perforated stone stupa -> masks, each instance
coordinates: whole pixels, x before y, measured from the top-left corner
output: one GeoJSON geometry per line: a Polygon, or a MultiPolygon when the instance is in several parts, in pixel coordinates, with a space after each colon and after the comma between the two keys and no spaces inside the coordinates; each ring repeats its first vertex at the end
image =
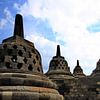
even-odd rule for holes
{"type": "Polygon", "coordinates": [[[92,75],[92,77],[99,77],[100,75],[100,58],[98,62],[97,63],[96,68],[97,69],[93,70],[92,75]]]}
{"type": "Polygon", "coordinates": [[[56,89],[56,84],[55,84],[44,75],[43,72],[42,66],[40,53],[38,51],[35,47],[33,43],[29,41],[24,39],[23,20],[21,15],[17,14],[15,20],[14,35],[11,37],[4,40],[3,41],[1,45],[0,43],[0,100],[63,100],[63,98],[58,92],[56,89]]]}
{"type": "Polygon", "coordinates": [[[74,69],[73,72],[73,73],[76,78],[85,77],[85,73],[84,75],[83,70],[79,64],[79,60],[77,60],[77,64],[74,69]]]}
{"type": "Polygon", "coordinates": [[[57,79],[68,78],[66,79],[70,78],[68,79],[73,78],[73,76],[70,71],[70,67],[69,67],[67,62],[63,56],[61,56],[60,45],[57,45],[56,57],[55,55],[50,62],[49,66],[49,70],[48,71],[46,74],[48,77],[49,75],[49,78],[53,79],[57,79]]]}

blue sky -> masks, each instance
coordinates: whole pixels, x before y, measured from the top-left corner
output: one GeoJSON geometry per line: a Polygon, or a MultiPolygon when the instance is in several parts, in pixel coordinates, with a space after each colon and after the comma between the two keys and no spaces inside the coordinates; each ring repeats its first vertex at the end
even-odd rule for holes
{"type": "Polygon", "coordinates": [[[100,20],[97,21],[99,22],[96,22],[87,27],[87,29],[89,32],[94,33],[100,32],[100,20]]]}
{"type": "MultiPolygon", "coordinates": [[[[14,17],[17,12],[16,8],[15,10],[14,7],[15,0],[4,0],[0,0],[0,42],[1,42],[3,38],[4,40],[4,38],[12,35],[13,29],[13,25],[14,17]]],[[[16,0],[18,2],[16,3],[22,4],[26,1],[24,0],[16,0]]]]}
{"type": "MultiPolygon", "coordinates": [[[[28,1],[26,0],[17,0],[16,2],[13,0],[7,0],[9,1],[5,0],[1,0],[0,3],[1,6],[0,13],[1,24],[3,19],[6,20],[3,22],[6,24],[4,24],[2,29],[2,24],[1,26],[0,33],[3,34],[1,38],[0,36],[0,42],[1,42],[3,38],[8,37],[10,34],[11,36],[13,32],[13,28],[14,18],[17,12],[18,14],[19,10],[15,7],[15,4],[18,4],[19,6],[19,7],[25,3],[26,2],[28,1]]],[[[47,20],[44,20],[44,21],[38,18],[35,18],[34,16],[28,15],[30,16],[25,17],[24,21],[25,19],[24,26],[25,24],[25,29],[28,29],[28,32],[30,32],[34,31],[38,33],[48,39],[55,41],[55,39],[56,33],[53,33],[52,29],[49,24],[47,20]]]]}
{"type": "Polygon", "coordinates": [[[80,64],[82,67],[85,74],[91,74],[93,70],[94,70],[96,66],[96,62],[100,59],[99,53],[100,49],[99,44],[100,46],[100,8],[99,3],[100,5],[100,0],[49,0],[0,0],[0,42],[1,44],[2,40],[8,37],[13,35],[14,21],[15,16],[18,12],[19,13],[23,15],[24,23],[24,28],[25,38],[33,42],[41,54],[43,67],[45,72],[48,70],[49,63],[53,56],[55,56],[56,52],[56,45],[59,44],[61,45],[61,49],[62,57],[63,55],[68,62],[72,73],[74,67],[75,67],[77,59],[81,60],[80,61],[80,64]]]}

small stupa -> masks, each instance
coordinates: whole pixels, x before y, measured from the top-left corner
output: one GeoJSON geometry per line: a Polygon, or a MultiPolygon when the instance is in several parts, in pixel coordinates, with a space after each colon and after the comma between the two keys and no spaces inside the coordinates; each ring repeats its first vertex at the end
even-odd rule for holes
{"type": "Polygon", "coordinates": [[[61,56],[60,45],[57,45],[56,57],[55,55],[50,62],[49,67],[49,69],[47,73],[45,74],[48,76],[50,77],[48,78],[55,79],[65,79],[63,78],[68,79],[73,78],[73,76],[70,71],[70,67],[69,67],[67,62],[63,56],[61,56]]]}
{"type": "Polygon", "coordinates": [[[77,60],[77,64],[73,71],[74,76],[77,78],[85,77],[85,73],[84,75],[83,70],[79,64],[79,60],[77,60]]]}
{"type": "Polygon", "coordinates": [[[99,61],[97,63],[95,70],[93,71],[91,76],[96,77],[100,77],[100,58],[99,61]]]}

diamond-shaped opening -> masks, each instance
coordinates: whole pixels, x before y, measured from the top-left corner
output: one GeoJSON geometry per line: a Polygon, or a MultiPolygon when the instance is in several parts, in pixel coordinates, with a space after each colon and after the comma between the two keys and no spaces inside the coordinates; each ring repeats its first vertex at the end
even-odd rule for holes
{"type": "Polygon", "coordinates": [[[18,52],[19,56],[22,56],[23,54],[23,53],[20,49],[18,52]]]}
{"type": "Polygon", "coordinates": [[[10,63],[11,62],[6,62],[6,64],[5,64],[7,68],[11,68],[10,63]]]}
{"type": "Polygon", "coordinates": [[[26,52],[26,48],[24,47],[23,48],[26,52]]]}
{"type": "Polygon", "coordinates": [[[11,55],[12,53],[12,49],[8,49],[7,51],[8,55],[11,55]]]}
{"type": "Polygon", "coordinates": [[[60,66],[63,66],[61,63],[60,66]]]}
{"type": "Polygon", "coordinates": [[[33,69],[32,65],[30,64],[28,68],[29,71],[32,71],[33,69]]]}
{"type": "Polygon", "coordinates": [[[36,59],[39,60],[39,58],[36,54],[36,59]]]}
{"type": "Polygon", "coordinates": [[[39,73],[41,71],[39,67],[37,69],[39,73]]]}
{"type": "Polygon", "coordinates": [[[32,52],[35,53],[35,49],[32,49],[32,52]]]}
{"type": "Polygon", "coordinates": [[[35,58],[33,61],[34,64],[36,64],[35,58]]]}
{"type": "Polygon", "coordinates": [[[17,62],[17,56],[14,56],[10,59],[14,62],[17,62]]]}
{"type": "Polygon", "coordinates": [[[26,57],[22,60],[26,63],[27,63],[27,61],[26,57]]]}
{"type": "Polygon", "coordinates": [[[0,62],[4,62],[5,57],[0,57],[0,62]]]}
{"type": "Polygon", "coordinates": [[[7,48],[7,44],[4,44],[3,47],[5,50],[7,48]]]}
{"type": "Polygon", "coordinates": [[[31,56],[32,56],[30,52],[29,53],[29,58],[31,58],[31,56]]]}
{"type": "Polygon", "coordinates": [[[0,48],[0,50],[0,55],[2,52],[0,48]]]}
{"type": "Polygon", "coordinates": [[[22,69],[21,68],[23,64],[22,63],[18,63],[17,66],[18,69],[22,69]]]}
{"type": "Polygon", "coordinates": [[[17,45],[14,45],[13,48],[16,49],[17,49],[17,45]]]}
{"type": "Polygon", "coordinates": [[[58,66],[58,61],[55,61],[55,65],[58,66]]]}

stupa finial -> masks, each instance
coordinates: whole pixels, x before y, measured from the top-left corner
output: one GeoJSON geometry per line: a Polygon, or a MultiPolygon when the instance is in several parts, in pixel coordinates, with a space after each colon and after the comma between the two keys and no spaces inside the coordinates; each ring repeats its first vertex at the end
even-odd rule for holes
{"type": "Polygon", "coordinates": [[[16,35],[21,37],[24,38],[23,23],[23,20],[22,15],[18,14],[16,14],[15,21],[14,32],[14,36],[16,36],[16,35]]]}
{"type": "Polygon", "coordinates": [[[77,60],[77,66],[79,66],[79,60],[77,60]]]}
{"type": "Polygon", "coordinates": [[[60,47],[60,45],[57,45],[57,49],[56,56],[61,56],[60,47]]]}

